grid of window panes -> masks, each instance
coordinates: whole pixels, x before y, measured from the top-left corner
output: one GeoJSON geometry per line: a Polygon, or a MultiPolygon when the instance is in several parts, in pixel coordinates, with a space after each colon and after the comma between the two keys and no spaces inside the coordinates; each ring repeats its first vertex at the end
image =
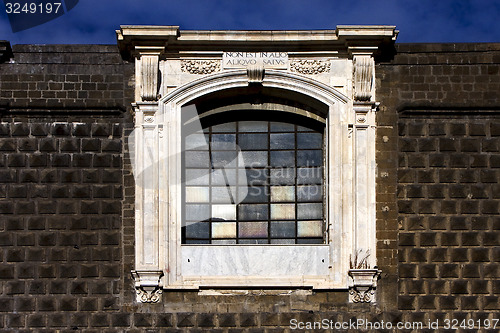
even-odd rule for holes
{"type": "Polygon", "coordinates": [[[323,202],[323,133],[306,127],[282,122],[262,121],[236,121],[212,126],[186,136],[184,142],[184,197],[185,201],[182,240],[183,244],[323,244],[324,225],[323,202]]]}

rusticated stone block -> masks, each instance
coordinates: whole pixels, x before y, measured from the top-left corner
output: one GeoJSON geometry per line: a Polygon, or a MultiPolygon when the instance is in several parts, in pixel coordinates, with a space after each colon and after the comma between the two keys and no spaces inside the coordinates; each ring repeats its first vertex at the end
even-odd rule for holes
{"type": "Polygon", "coordinates": [[[257,326],[257,315],[254,313],[240,313],[239,316],[240,320],[239,320],[241,328],[242,327],[253,327],[257,326]]]}
{"type": "Polygon", "coordinates": [[[415,299],[417,299],[413,296],[399,296],[398,299],[398,308],[401,310],[414,310],[415,308],[415,299]]]}
{"type": "MultiPolygon", "coordinates": [[[[90,325],[93,327],[109,327],[110,324],[109,319],[109,315],[104,313],[95,313],[90,316],[90,325]]],[[[134,318],[136,314],[134,314],[134,318]]]]}
{"type": "Polygon", "coordinates": [[[196,320],[195,315],[194,313],[177,313],[176,315],[176,319],[177,327],[194,327],[195,325],[196,320]]]}
{"type": "Polygon", "coordinates": [[[468,249],[464,248],[454,248],[452,249],[451,250],[451,261],[456,262],[464,262],[469,260],[468,257],[468,249]]]}
{"type": "Polygon", "coordinates": [[[402,278],[415,278],[416,276],[416,267],[418,267],[414,264],[400,264],[399,267],[399,276],[402,278]]]}
{"type": "Polygon", "coordinates": [[[17,123],[12,123],[10,127],[11,127],[11,132],[10,132],[12,136],[28,136],[30,132],[28,124],[23,122],[15,122],[17,123]]]}
{"type": "Polygon", "coordinates": [[[458,308],[457,304],[457,297],[453,296],[440,296],[439,299],[439,307],[443,310],[454,310],[458,308]]]}
{"type": "Polygon", "coordinates": [[[419,265],[419,276],[422,278],[435,278],[437,277],[436,268],[437,266],[433,264],[425,264],[423,265],[419,265]]]}
{"type": "Polygon", "coordinates": [[[152,327],[153,321],[153,319],[152,314],[146,313],[134,313],[133,318],[134,316],[134,326],[137,327],[152,327]]]}
{"type": "Polygon", "coordinates": [[[159,327],[173,327],[173,314],[167,313],[159,313],[161,314],[156,314],[156,320],[155,318],[156,326],[159,327]]]}
{"type": "Polygon", "coordinates": [[[478,278],[480,277],[479,270],[479,265],[474,263],[475,264],[468,264],[464,265],[462,269],[464,278],[478,278]]]}
{"type": "Polygon", "coordinates": [[[469,290],[469,284],[467,280],[453,280],[455,281],[451,281],[451,290],[452,294],[468,294],[469,290]]]}
{"type": "Polygon", "coordinates": [[[66,123],[56,123],[52,124],[50,131],[52,135],[57,136],[69,136],[71,133],[71,128],[70,124],[66,123]]]}

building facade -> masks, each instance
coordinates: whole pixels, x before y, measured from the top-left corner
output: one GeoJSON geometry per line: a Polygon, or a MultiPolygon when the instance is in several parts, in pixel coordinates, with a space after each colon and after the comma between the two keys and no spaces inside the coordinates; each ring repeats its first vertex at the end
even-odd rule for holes
{"type": "Polygon", "coordinates": [[[168,331],[273,332],[300,329],[370,331],[431,331],[448,328],[498,330],[500,286],[499,241],[500,163],[499,74],[500,48],[498,44],[396,44],[397,31],[392,26],[341,26],[329,31],[185,31],[173,26],[122,26],[117,32],[118,47],[110,45],[0,45],[0,210],[1,216],[0,331],[164,332],[168,331]]]}

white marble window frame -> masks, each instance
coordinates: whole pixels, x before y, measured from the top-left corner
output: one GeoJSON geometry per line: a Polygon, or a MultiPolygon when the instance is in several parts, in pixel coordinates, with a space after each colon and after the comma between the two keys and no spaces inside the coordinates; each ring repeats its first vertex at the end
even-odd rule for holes
{"type": "Polygon", "coordinates": [[[326,163],[325,168],[327,243],[317,245],[181,245],[182,202],[181,163],[181,108],[190,101],[204,95],[227,89],[247,86],[249,79],[246,70],[232,70],[206,76],[178,88],[157,103],[145,102],[135,104],[136,117],[134,141],[134,157],[142,166],[150,165],[151,173],[144,173],[136,178],[136,231],[135,266],[136,286],[142,287],[141,274],[145,283],[153,284],[155,273],[158,287],[165,289],[197,289],[201,287],[302,287],[322,289],[348,289],[349,256],[359,249],[372,252],[369,263],[375,266],[375,115],[371,106],[354,104],[352,100],[329,86],[304,76],[276,70],[266,70],[262,86],[294,91],[315,98],[328,106],[325,135],[326,163]]]}

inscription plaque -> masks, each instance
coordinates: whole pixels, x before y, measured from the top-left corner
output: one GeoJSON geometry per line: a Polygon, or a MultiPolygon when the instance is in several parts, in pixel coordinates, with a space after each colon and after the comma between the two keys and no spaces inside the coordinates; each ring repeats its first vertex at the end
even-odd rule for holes
{"type": "Polygon", "coordinates": [[[289,61],[288,58],[288,53],[284,52],[223,52],[223,69],[238,68],[246,68],[252,66],[277,69],[287,69],[289,61]]]}

